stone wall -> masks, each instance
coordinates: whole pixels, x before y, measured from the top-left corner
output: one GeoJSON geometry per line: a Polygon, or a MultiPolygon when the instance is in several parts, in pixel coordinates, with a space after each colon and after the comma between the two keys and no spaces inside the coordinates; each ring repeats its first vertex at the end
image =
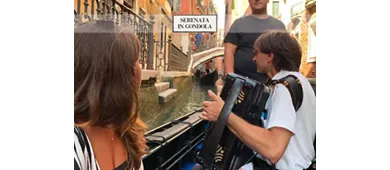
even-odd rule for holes
{"type": "Polygon", "coordinates": [[[178,94],[180,94],[184,91],[189,90],[192,88],[192,77],[188,76],[185,76],[181,77],[176,77],[172,78],[173,86],[174,89],[175,87],[178,91],[178,94]]]}
{"type": "Polygon", "coordinates": [[[146,121],[145,118],[147,118],[154,115],[153,114],[158,110],[162,108],[161,107],[159,103],[157,90],[156,90],[155,86],[152,86],[148,87],[142,87],[140,88],[139,99],[140,106],[139,106],[141,117],[144,121],[146,121]]]}
{"type": "Polygon", "coordinates": [[[178,89],[176,95],[171,101],[164,104],[159,104],[159,99],[157,91],[155,86],[147,86],[141,87],[139,95],[139,101],[140,105],[139,112],[140,110],[141,119],[150,125],[153,120],[161,117],[160,113],[166,113],[170,107],[168,106],[173,104],[178,95],[183,94],[187,91],[192,89],[192,77],[187,74],[174,74],[167,74],[161,76],[161,82],[170,82],[170,88],[178,89]]]}

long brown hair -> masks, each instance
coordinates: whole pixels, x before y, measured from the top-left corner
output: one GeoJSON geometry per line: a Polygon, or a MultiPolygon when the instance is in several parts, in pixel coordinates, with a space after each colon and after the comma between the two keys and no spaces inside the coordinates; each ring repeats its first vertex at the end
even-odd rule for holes
{"type": "Polygon", "coordinates": [[[140,51],[140,46],[139,41],[132,31],[121,27],[110,21],[92,21],[75,27],[74,40],[74,117],[75,125],[86,124],[93,126],[110,127],[115,129],[117,133],[121,135],[121,139],[127,149],[127,157],[128,169],[139,169],[141,164],[141,158],[147,151],[146,141],[144,137],[145,129],[145,123],[139,118],[138,107],[139,103],[138,98],[139,85],[136,80],[136,66],[140,51]]]}
{"type": "Polygon", "coordinates": [[[297,40],[293,37],[286,31],[282,30],[266,30],[255,42],[254,47],[259,49],[262,53],[267,54],[274,53],[273,62],[272,60],[274,66],[277,71],[283,70],[290,71],[299,71],[299,69],[301,62],[302,53],[301,48],[297,40]]]}

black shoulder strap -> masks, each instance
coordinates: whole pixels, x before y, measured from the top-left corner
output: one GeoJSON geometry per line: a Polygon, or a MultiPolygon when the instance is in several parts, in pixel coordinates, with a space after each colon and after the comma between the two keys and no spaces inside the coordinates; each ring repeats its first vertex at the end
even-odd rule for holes
{"type": "MultiPolygon", "coordinates": [[[[302,103],[303,99],[303,91],[302,86],[300,80],[296,77],[292,75],[289,75],[279,80],[275,80],[271,81],[271,83],[272,85],[281,84],[285,85],[289,91],[292,99],[295,110],[298,110],[300,107],[302,103]]],[[[316,137],[315,135],[313,146],[314,146],[314,150],[316,151],[316,137]]]]}
{"type": "MultiPolygon", "coordinates": [[[[285,77],[277,80],[272,80],[270,83],[271,85],[282,84],[289,90],[292,100],[295,110],[297,111],[300,107],[302,103],[303,99],[303,89],[300,81],[296,76],[292,75],[289,75],[285,77]]],[[[316,136],[315,136],[313,144],[315,152],[316,152],[316,136]]],[[[315,160],[314,163],[315,165],[315,160]]]]}
{"type": "MultiPolygon", "coordinates": [[[[303,91],[302,86],[300,81],[296,76],[292,75],[289,75],[285,77],[277,80],[273,80],[268,84],[275,86],[273,85],[279,84],[283,84],[289,91],[295,110],[296,111],[299,109],[302,103],[303,99],[303,91]]],[[[275,164],[271,164],[273,170],[275,170],[276,169],[275,164]]]]}
{"type": "Polygon", "coordinates": [[[300,107],[302,103],[303,99],[303,91],[301,83],[299,79],[293,75],[289,75],[285,77],[277,80],[272,80],[270,83],[271,85],[282,84],[289,90],[292,100],[295,110],[297,111],[300,107]]]}

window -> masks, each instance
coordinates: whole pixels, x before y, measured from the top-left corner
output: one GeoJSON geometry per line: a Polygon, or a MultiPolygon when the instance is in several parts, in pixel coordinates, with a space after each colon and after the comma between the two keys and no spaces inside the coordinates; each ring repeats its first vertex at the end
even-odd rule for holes
{"type": "Polygon", "coordinates": [[[173,11],[177,12],[181,11],[182,0],[174,0],[173,7],[173,11]]]}
{"type": "Polygon", "coordinates": [[[292,34],[298,41],[299,43],[301,36],[300,38],[301,32],[301,21],[299,20],[294,20],[294,22],[293,20],[291,24],[292,24],[291,30],[292,28],[291,32],[292,34]]]}
{"type": "Polygon", "coordinates": [[[279,12],[279,1],[273,1],[272,6],[272,16],[274,17],[278,17],[280,13],[279,12]]]}
{"type": "Polygon", "coordinates": [[[298,42],[299,42],[301,37],[300,38],[301,31],[300,26],[301,28],[300,22],[299,25],[296,26],[294,30],[291,31],[292,35],[295,37],[298,42]]]}
{"type": "Polygon", "coordinates": [[[204,6],[205,8],[204,4],[204,0],[197,0],[197,9],[199,9],[203,14],[205,12],[204,9],[205,11],[204,6]]]}
{"type": "Polygon", "coordinates": [[[210,14],[216,14],[216,12],[214,6],[212,2],[209,2],[209,8],[210,14]]]}

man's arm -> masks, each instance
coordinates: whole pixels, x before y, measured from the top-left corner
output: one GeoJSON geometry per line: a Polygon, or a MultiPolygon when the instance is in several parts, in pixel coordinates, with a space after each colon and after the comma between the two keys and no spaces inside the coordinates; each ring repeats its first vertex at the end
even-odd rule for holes
{"type": "MultiPolygon", "coordinates": [[[[270,109],[267,126],[267,129],[250,124],[233,113],[229,115],[227,123],[228,128],[243,142],[248,146],[269,160],[273,163],[278,162],[283,155],[287,147],[291,137],[295,133],[296,113],[288,89],[282,85],[276,85],[272,96],[270,99],[272,102],[270,109]]],[[[203,101],[203,111],[199,118],[216,122],[225,102],[210,90],[208,92],[213,101],[203,101]]]]}
{"type": "Polygon", "coordinates": [[[234,55],[237,48],[237,46],[231,43],[225,43],[224,54],[224,65],[225,70],[224,72],[226,76],[229,73],[234,73],[234,55]]]}
{"type": "Polygon", "coordinates": [[[226,76],[229,73],[234,73],[234,57],[239,41],[240,38],[239,33],[239,27],[240,27],[239,23],[240,21],[239,20],[235,20],[231,26],[228,33],[227,33],[225,38],[224,41],[224,72],[226,76]]]}
{"type": "Polygon", "coordinates": [[[235,135],[248,146],[260,154],[264,156],[273,163],[276,163],[280,160],[284,153],[292,136],[295,132],[296,113],[293,105],[291,97],[288,90],[285,86],[281,85],[275,85],[274,92],[271,98],[272,102],[270,116],[268,122],[267,129],[256,126],[249,123],[234,114],[230,114],[228,121],[228,126],[235,135]]]}
{"type": "Polygon", "coordinates": [[[265,129],[251,124],[242,119],[236,115],[232,113],[229,117],[228,122],[228,126],[231,131],[236,136],[249,147],[254,150],[258,153],[265,157],[273,163],[277,163],[283,155],[286,149],[291,138],[292,134],[289,130],[282,128],[278,127],[274,127],[270,129],[265,129]]]}

